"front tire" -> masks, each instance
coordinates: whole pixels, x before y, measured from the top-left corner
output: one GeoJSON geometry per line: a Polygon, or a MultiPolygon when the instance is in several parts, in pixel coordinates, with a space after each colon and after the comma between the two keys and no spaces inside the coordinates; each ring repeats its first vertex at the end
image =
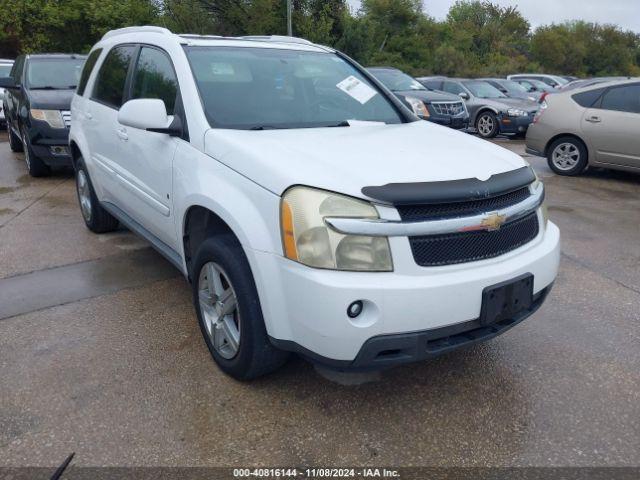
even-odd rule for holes
{"type": "Polygon", "coordinates": [[[42,177],[50,175],[51,171],[49,167],[38,157],[37,157],[33,151],[26,129],[23,127],[21,130],[23,151],[28,172],[32,177],[42,177]]]}
{"type": "Polygon", "coordinates": [[[9,139],[9,145],[12,152],[23,152],[23,147],[22,142],[20,137],[13,132],[11,124],[7,119],[7,128],[9,139]]]}
{"type": "Polygon", "coordinates": [[[205,240],[199,247],[195,257],[192,282],[193,298],[201,331],[211,355],[220,368],[227,374],[238,380],[249,380],[273,372],[285,363],[289,353],[276,349],[269,341],[253,276],[242,247],[232,235],[221,235],[205,240]]]}
{"type": "Polygon", "coordinates": [[[476,130],[481,137],[487,139],[493,138],[497,136],[499,132],[499,128],[497,116],[493,112],[489,111],[485,111],[480,114],[476,120],[476,130]]]}
{"type": "Polygon", "coordinates": [[[94,233],[104,233],[116,230],[119,224],[118,220],[102,207],[96,195],[87,170],[82,158],[77,159],[76,176],[76,190],[80,208],[86,226],[94,233]]]}
{"type": "Polygon", "coordinates": [[[588,152],[585,146],[581,141],[574,137],[561,137],[553,142],[549,148],[547,158],[549,167],[558,175],[569,176],[577,176],[584,172],[588,165],[588,152]]]}

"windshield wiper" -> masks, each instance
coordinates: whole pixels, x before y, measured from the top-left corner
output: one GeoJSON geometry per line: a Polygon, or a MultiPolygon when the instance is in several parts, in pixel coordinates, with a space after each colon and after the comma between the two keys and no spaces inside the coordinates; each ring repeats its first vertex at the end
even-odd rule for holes
{"type": "Polygon", "coordinates": [[[267,125],[257,125],[252,127],[248,130],[254,131],[267,130],[271,130],[284,129],[287,127],[279,127],[267,125]]]}
{"type": "Polygon", "coordinates": [[[345,120],[340,122],[339,123],[327,125],[323,127],[329,128],[340,127],[349,127],[351,126],[349,122],[345,120]]]}
{"type": "Polygon", "coordinates": [[[34,90],[55,90],[72,89],[76,89],[77,87],[76,85],[64,86],[52,86],[49,85],[45,86],[40,86],[32,87],[29,89],[34,90]]]}

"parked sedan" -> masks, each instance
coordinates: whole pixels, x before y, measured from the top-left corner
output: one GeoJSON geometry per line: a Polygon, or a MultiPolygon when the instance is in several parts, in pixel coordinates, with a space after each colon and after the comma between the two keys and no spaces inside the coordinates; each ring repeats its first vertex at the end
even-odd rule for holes
{"type": "Polygon", "coordinates": [[[381,67],[373,67],[366,69],[372,74],[420,117],[429,121],[457,129],[466,129],[469,125],[469,116],[463,100],[458,95],[435,91],[427,88],[410,76],[395,68],[381,67]]]}
{"type": "Polygon", "coordinates": [[[514,81],[501,78],[483,78],[479,80],[484,80],[502,92],[502,93],[511,98],[518,98],[538,102],[543,92],[529,92],[525,87],[514,81]]]}
{"type": "Polygon", "coordinates": [[[440,77],[424,77],[419,79],[424,85],[458,95],[465,100],[466,106],[470,116],[470,125],[474,125],[481,138],[492,138],[500,134],[524,134],[532,120],[538,108],[537,104],[531,101],[513,98],[509,98],[497,89],[485,81],[479,80],[445,78],[440,77]]]}
{"type": "Polygon", "coordinates": [[[574,176],[581,173],[590,165],[608,168],[640,172],[640,78],[621,82],[612,82],[556,94],[547,97],[529,130],[526,139],[527,153],[547,157],[550,168],[558,174],[574,176]]]}
{"type": "Polygon", "coordinates": [[[548,85],[556,89],[557,89],[569,82],[570,81],[561,76],[545,74],[515,74],[513,75],[509,75],[506,79],[515,80],[535,80],[543,82],[548,85]]]}
{"type": "Polygon", "coordinates": [[[0,86],[6,89],[5,97],[3,101],[9,133],[9,143],[12,151],[24,151],[26,164],[30,175],[37,177],[49,174],[51,166],[71,166],[71,158],[68,146],[68,136],[71,118],[70,103],[79,80],[85,57],[73,54],[30,54],[18,56],[9,77],[0,78],[0,86]]]}

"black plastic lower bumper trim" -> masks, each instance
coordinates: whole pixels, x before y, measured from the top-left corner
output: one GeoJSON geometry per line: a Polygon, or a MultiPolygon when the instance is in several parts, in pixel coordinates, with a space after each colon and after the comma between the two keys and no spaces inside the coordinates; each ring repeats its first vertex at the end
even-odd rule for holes
{"type": "Polygon", "coordinates": [[[292,341],[270,338],[271,343],[277,348],[296,353],[312,361],[337,370],[375,370],[389,368],[397,365],[422,361],[468,346],[491,339],[504,333],[536,312],[544,302],[553,285],[551,284],[536,294],[535,293],[531,307],[514,318],[503,320],[493,324],[485,326],[477,319],[440,328],[403,334],[392,334],[373,337],[365,342],[354,360],[337,360],[321,356],[292,341]]]}

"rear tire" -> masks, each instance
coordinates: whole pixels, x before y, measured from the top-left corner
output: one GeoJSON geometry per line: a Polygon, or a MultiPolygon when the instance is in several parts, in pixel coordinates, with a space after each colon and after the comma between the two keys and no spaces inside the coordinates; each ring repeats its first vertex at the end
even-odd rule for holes
{"type": "Polygon", "coordinates": [[[489,111],[485,111],[480,114],[476,120],[476,124],[475,126],[476,130],[481,137],[487,139],[493,138],[497,136],[499,132],[499,126],[497,116],[493,112],[489,111]]]}
{"type": "Polygon", "coordinates": [[[81,212],[86,226],[94,233],[105,233],[113,231],[117,229],[119,224],[118,220],[102,207],[96,195],[87,170],[82,158],[79,158],[76,163],[76,191],[81,212]]]}
{"type": "Polygon", "coordinates": [[[13,132],[11,124],[7,119],[7,128],[9,139],[9,145],[12,152],[23,152],[23,147],[22,142],[20,137],[13,132]]]}
{"type": "Polygon", "coordinates": [[[22,138],[22,142],[26,166],[29,173],[32,177],[42,177],[50,175],[51,171],[49,167],[39,158],[34,153],[32,147],[24,126],[21,130],[22,138]]]}
{"type": "Polygon", "coordinates": [[[547,159],[549,167],[558,175],[569,176],[575,176],[579,175],[585,171],[588,165],[588,152],[583,142],[576,138],[567,136],[559,138],[552,143],[548,149],[547,159]]]}
{"type": "Polygon", "coordinates": [[[211,355],[222,371],[236,379],[246,381],[275,371],[285,363],[289,354],[274,347],[269,340],[264,322],[262,311],[251,269],[241,246],[233,235],[228,234],[213,237],[206,240],[200,245],[195,256],[192,273],[192,287],[194,304],[202,333],[211,355]]]}

